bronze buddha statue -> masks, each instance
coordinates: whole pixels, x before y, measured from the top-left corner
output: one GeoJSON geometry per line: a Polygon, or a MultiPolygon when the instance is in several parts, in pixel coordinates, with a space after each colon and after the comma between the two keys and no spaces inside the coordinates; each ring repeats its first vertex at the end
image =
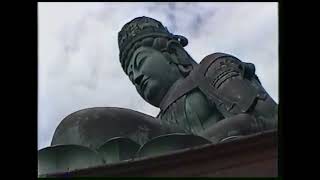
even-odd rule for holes
{"type": "MultiPolygon", "coordinates": [[[[214,53],[207,56],[198,64],[187,52],[184,48],[188,43],[187,37],[172,34],[157,20],[142,16],[134,19],[124,25],[118,35],[121,65],[142,98],[153,106],[160,108],[160,112],[156,118],[148,115],[128,109],[111,107],[85,109],[74,113],[66,117],[60,124],[56,130],[51,144],[52,152],[48,149],[39,151],[39,155],[43,160],[38,164],[51,164],[53,160],[47,157],[61,158],[66,156],[57,154],[58,149],[70,149],[87,153],[92,150],[91,156],[94,151],[102,160],[94,164],[112,163],[139,157],[157,155],[192,146],[226,141],[255,133],[277,128],[278,115],[277,110],[278,106],[264,89],[255,72],[255,66],[250,63],[246,63],[231,55],[222,53],[214,53]]],[[[88,167],[84,160],[84,165],[59,169],[66,171],[81,167],[88,167]]],[[[49,173],[57,171],[53,166],[51,170],[43,169],[40,173],[49,173]]],[[[74,159],[79,157],[75,155],[74,159]]]]}
{"type": "Polygon", "coordinates": [[[222,53],[214,53],[207,56],[198,64],[194,61],[184,48],[188,44],[188,40],[184,37],[180,35],[173,35],[158,21],[154,19],[146,17],[138,17],[124,25],[119,34],[120,59],[124,72],[127,74],[142,98],[154,106],[159,107],[161,111],[157,117],[161,120],[162,124],[178,127],[190,134],[200,135],[213,141],[217,142],[231,136],[240,136],[271,129],[277,128],[277,105],[264,89],[255,73],[255,66],[250,63],[246,63],[241,61],[234,56],[222,53]]]}

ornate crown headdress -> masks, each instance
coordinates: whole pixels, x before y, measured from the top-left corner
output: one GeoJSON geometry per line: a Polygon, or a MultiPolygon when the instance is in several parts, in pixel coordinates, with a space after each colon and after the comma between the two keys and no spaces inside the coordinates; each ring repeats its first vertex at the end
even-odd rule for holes
{"type": "Polygon", "coordinates": [[[142,16],[143,17],[138,17],[132,20],[124,25],[121,30],[118,34],[118,43],[120,51],[120,61],[123,68],[127,66],[126,60],[128,55],[129,50],[134,44],[136,42],[144,38],[149,37],[165,37],[170,39],[174,39],[178,40],[183,47],[187,45],[188,43],[187,39],[185,37],[178,35],[174,35],[169,32],[167,28],[162,25],[162,23],[154,19],[148,17],[142,16]]]}

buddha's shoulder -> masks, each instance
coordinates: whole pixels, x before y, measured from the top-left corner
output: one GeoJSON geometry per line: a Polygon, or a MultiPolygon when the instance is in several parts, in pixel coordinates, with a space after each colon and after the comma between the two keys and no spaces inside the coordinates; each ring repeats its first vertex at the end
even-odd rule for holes
{"type": "Polygon", "coordinates": [[[198,73],[202,73],[206,75],[206,76],[210,76],[211,74],[216,72],[220,70],[220,69],[224,69],[227,66],[239,66],[242,62],[241,60],[234,56],[230,54],[223,53],[217,52],[218,53],[213,53],[206,56],[201,60],[196,70],[200,72],[196,72],[198,73]]]}

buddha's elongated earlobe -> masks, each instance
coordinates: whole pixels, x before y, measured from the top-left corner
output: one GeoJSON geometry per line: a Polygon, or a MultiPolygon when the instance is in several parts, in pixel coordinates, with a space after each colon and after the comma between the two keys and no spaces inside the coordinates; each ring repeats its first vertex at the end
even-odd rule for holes
{"type": "Polygon", "coordinates": [[[184,77],[185,77],[192,71],[193,67],[190,65],[186,66],[179,64],[178,65],[179,70],[184,77]]]}

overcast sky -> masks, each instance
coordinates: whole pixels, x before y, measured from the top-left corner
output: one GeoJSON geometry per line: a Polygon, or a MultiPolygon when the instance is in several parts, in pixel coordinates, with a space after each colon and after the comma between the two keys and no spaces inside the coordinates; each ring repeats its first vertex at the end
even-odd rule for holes
{"type": "Polygon", "coordinates": [[[121,107],[133,109],[156,117],[159,109],[145,102],[139,95],[121,68],[119,60],[119,54],[117,36],[119,31],[124,24],[138,16],[146,16],[154,18],[162,22],[173,34],[181,34],[188,38],[189,43],[186,49],[193,58],[198,62],[207,55],[216,52],[222,52],[231,54],[246,62],[254,63],[256,67],[256,72],[268,93],[278,102],[278,4],[270,2],[266,3],[217,3],[211,2],[193,3],[189,2],[171,3],[130,3],[126,2],[86,3],[38,3],[38,30],[39,34],[38,85],[38,149],[49,146],[55,129],[63,118],[75,111],[85,108],[94,107],[121,107]]]}

